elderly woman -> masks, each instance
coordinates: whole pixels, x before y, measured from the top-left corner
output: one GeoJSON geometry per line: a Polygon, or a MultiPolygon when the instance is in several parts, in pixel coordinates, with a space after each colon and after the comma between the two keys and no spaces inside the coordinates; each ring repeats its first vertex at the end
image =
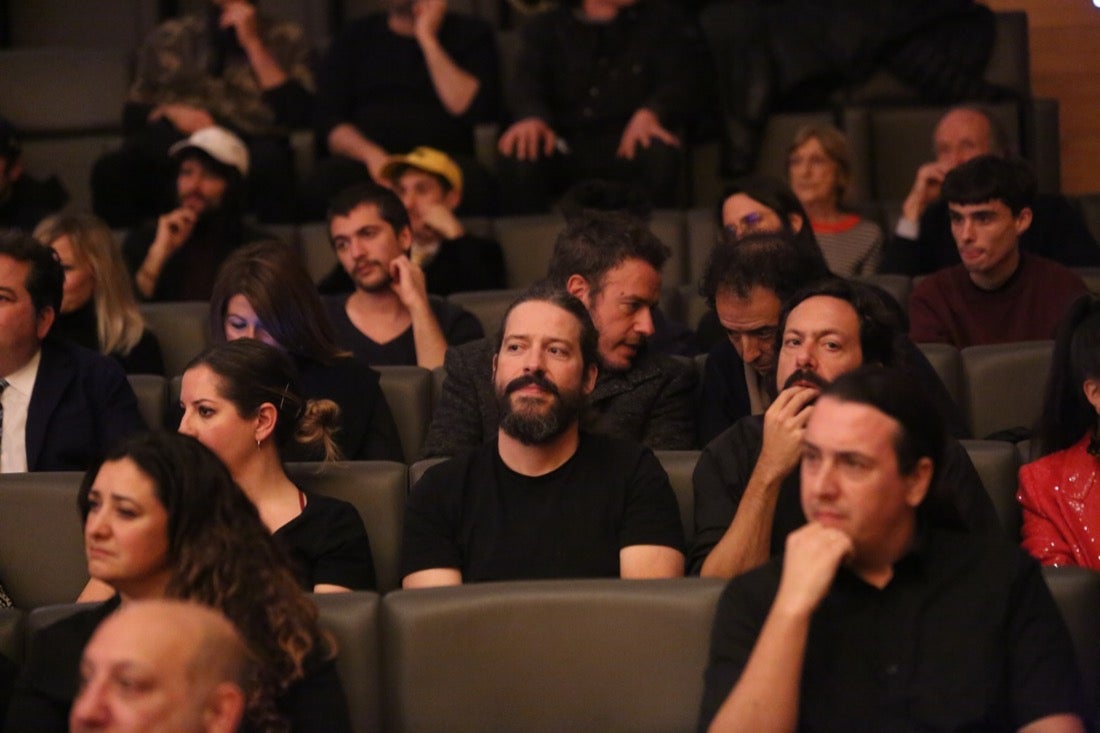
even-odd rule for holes
{"type": "Polygon", "coordinates": [[[876,271],[883,247],[883,233],[878,225],[862,217],[846,206],[845,199],[851,191],[852,173],[849,146],[843,133],[831,125],[806,125],[798,130],[788,151],[788,178],[790,185],[809,217],[809,222],[832,272],[841,276],[868,275],[876,271]]]}

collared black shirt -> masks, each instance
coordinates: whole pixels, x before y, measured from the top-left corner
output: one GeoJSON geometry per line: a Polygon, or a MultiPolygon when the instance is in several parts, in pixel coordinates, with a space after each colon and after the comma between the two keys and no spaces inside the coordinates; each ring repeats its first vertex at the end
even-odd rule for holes
{"type": "MultiPolygon", "coordinates": [[[[931,529],[919,536],[914,548],[894,566],[894,576],[881,591],[842,567],[811,622],[802,674],[798,731],[1011,731],[1043,717],[1060,713],[1082,714],[1082,693],[1070,637],[1035,561],[1017,548],[974,535],[931,529]]],[[[722,595],[716,614],[699,728],[707,726],[743,672],[777,591],[782,569],[781,558],[733,580],[722,595]]]]}

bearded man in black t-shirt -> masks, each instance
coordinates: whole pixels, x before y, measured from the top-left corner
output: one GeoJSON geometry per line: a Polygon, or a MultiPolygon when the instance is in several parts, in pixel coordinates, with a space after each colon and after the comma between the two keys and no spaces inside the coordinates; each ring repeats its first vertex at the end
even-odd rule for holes
{"type": "Polygon", "coordinates": [[[597,333],[585,306],[566,291],[538,285],[509,307],[493,363],[493,381],[502,414],[497,438],[428,470],[410,493],[405,518],[402,565],[403,587],[410,588],[493,580],[592,577],[676,577],[683,574],[682,533],[677,504],[665,472],[651,451],[637,443],[584,433],[580,427],[587,396],[593,391],[598,371],[597,333]]]}

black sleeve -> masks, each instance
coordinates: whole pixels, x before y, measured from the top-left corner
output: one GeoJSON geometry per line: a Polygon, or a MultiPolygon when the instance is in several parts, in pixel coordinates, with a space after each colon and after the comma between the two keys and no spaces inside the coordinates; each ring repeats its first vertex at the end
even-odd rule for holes
{"type": "Polygon", "coordinates": [[[745,486],[727,473],[724,461],[719,458],[719,453],[731,445],[724,433],[702,451],[693,473],[694,511],[694,536],[688,555],[688,574],[698,575],[706,558],[728,529],[732,521],[745,486]]]}
{"type": "Polygon", "coordinates": [[[368,537],[362,519],[356,509],[346,502],[324,497],[311,496],[309,501],[324,501],[323,519],[317,528],[316,537],[319,544],[313,563],[312,584],[334,584],[356,590],[372,590],[377,587],[372,554],[368,537]]]}
{"type": "Polygon", "coordinates": [[[461,487],[466,485],[463,467],[467,459],[453,459],[444,463],[431,467],[410,490],[405,511],[401,558],[401,577],[426,569],[447,568],[463,569],[463,552],[457,535],[461,512],[461,487]]]}
{"type": "Polygon", "coordinates": [[[1046,716],[1068,713],[1078,714],[1084,721],[1091,722],[1084,712],[1084,697],[1072,642],[1060,612],[1041,574],[1038,562],[1019,549],[1017,553],[1018,568],[1009,605],[1008,670],[1013,728],[1018,729],[1046,716]]]}
{"type": "Polygon", "coordinates": [[[263,91],[262,96],[263,101],[273,110],[276,121],[282,126],[293,129],[307,127],[312,120],[313,94],[306,89],[300,82],[292,78],[288,78],[285,82],[275,87],[263,91]]]}
{"type": "Polygon", "coordinates": [[[336,668],[335,660],[329,660],[312,669],[300,680],[292,685],[279,700],[279,707],[290,723],[290,730],[307,732],[322,731],[326,733],[353,733],[347,699],[336,668]]]}
{"type": "Polygon", "coordinates": [[[701,703],[698,730],[705,731],[739,679],[750,657],[778,588],[780,566],[776,561],[759,569],[738,577],[730,582],[719,598],[712,630],[708,661],[704,681],[704,691],[701,703]]]}
{"type": "Polygon", "coordinates": [[[148,429],[140,412],[136,396],[120,364],[110,357],[98,356],[95,364],[88,367],[86,393],[90,400],[89,404],[95,420],[97,438],[102,452],[108,450],[120,440],[132,434],[148,429]]]}
{"type": "Polygon", "coordinates": [[[499,58],[494,31],[489,24],[478,18],[456,14],[448,14],[440,31],[440,39],[458,67],[478,79],[479,85],[477,93],[467,109],[461,116],[472,124],[497,121],[499,108],[500,86],[499,58]],[[455,25],[459,32],[455,34],[453,44],[447,24],[461,20],[455,25]]]}
{"type": "Polygon", "coordinates": [[[314,109],[314,123],[317,140],[322,149],[327,149],[328,134],[339,124],[352,122],[355,96],[355,81],[353,77],[357,68],[354,60],[357,35],[362,35],[363,31],[361,24],[354,24],[349,26],[335,39],[322,60],[318,76],[318,86],[314,109]]]}
{"type": "Polygon", "coordinates": [[[447,342],[448,346],[456,346],[485,337],[479,320],[472,314],[461,307],[432,295],[432,307],[447,342]]]}
{"type": "Polygon", "coordinates": [[[643,449],[640,454],[629,482],[623,521],[619,536],[620,548],[636,545],[659,545],[671,547],[683,553],[683,528],[680,520],[679,507],[666,472],[650,449],[643,449]]]}
{"type": "Polygon", "coordinates": [[[701,81],[706,59],[702,52],[705,45],[698,27],[674,6],[670,5],[653,6],[655,11],[661,9],[659,18],[663,38],[656,44],[653,68],[654,74],[652,90],[643,105],[653,111],[664,124],[683,124],[699,109],[704,98],[704,91],[701,81]]]}
{"type": "Polygon", "coordinates": [[[384,396],[380,393],[374,404],[367,430],[366,438],[359,455],[355,460],[390,460],[400,462],[405,462],[404,452],[399,433],[390,407],[384,396]]]}
{"type": "Polygon", "coordinates": [[[534,16],[521,27],[518,56],[513,74],[513,82],[507,91],[509,106],[508,112],[512,122],[536,116],[551,126],[555,124],[548,102],[550,95],[550,76],[554,67],[554,14],[566,11],[550,10],[534,16]]]}
{"type": "Polygon", "coordinates": [[[1100,249],[1080,213],[1064,196],[1042,196],[1036,203],[1036,215],[1032,224],[1033,232],[1025,232],[1021,239],[1026,243],[1030,240],[1036,242],[1030,251],[1070,267],[1089,267],[1100,266],[1100,249]]]}
{"type": "Polygon", "coordinates": [[[646,415],[641,442],[653,450],[688,450],[697,449],[695,406],[696,388],[698,382],[694,364],[686,363],[672,357],[657,356],[662,372],[663,384],[652,402],[646,415]]]}

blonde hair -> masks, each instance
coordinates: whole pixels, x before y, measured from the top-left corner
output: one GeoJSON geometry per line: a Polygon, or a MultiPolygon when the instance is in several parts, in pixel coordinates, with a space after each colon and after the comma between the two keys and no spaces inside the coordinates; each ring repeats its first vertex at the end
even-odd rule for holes
{"type": "Polygon", "coordinates": [[[837,165],[836,186],[837,205],[846,205],[853,190],[852,181],[852,166],[850,145],[844,133],[833,125],[821,123],[811,123],[802,126],[797,130],[787,151],[788,181],[790,177],[790,158],[797,149],[812,139],[816,139],[822,147],[827,156],[837,165]]]}
{"type": "Polygon", "coordinates": [[[87,262],[91,269],[95,283],[93,294],[97,328],[97,339],[101,353],[127,355],[141,339],[145,326],[134,296],[128,273],[112,232],[104,222],[93,215],[85,213],[62,213],[47,217],[35,228],[33,235],[41,245],[49,247],[61,237],[68,236],[77,263],[87,262]]]}

